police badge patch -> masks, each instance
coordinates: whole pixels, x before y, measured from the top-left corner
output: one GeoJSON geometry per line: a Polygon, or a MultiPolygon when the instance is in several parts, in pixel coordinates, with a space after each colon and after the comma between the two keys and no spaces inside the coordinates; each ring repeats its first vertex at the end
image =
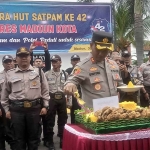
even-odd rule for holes
{"type": "Polygon", "coordinates": [[[81,69],[79,67],[75,67],[73,71],[73,75],[77,75],[81,73],[81,69]]]}
{"type": "Polygon", "coordinates": [[[100,84],[96,84],[95,86],[95,90],[100,90],[101,89],[101,85],[100,84]]]}

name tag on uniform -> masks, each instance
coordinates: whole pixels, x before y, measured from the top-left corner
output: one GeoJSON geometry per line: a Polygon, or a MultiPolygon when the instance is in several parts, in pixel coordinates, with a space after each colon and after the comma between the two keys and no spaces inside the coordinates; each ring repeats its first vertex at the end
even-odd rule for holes
{"type": "Polygon", "coordinates": [[[31,71],[30,74],[30,76],[37,75],[39,74],[35,71],[31,71]]]}
{"type": "Polygon", "coordinates": [[[97,75],[101,74],[99,73],[101,72],[92,72],[94,73],[89,73],[90,76],[97,75]]]}
{"type": "Polygon", "coordinates": [[[56,80],[53,78],[49,78],[46,80],[51,81],[56,80]]]}
{"type": "Polygon", "coordinates": [[[12,76],[11,81],[17,80],[15,79],[20,79],[17,77],[13,77],[12,76]]]}
{"type": "Polygon", "coordinates": [[[110,70],[113,72],[120,72],[117,70],[110,70]]]}

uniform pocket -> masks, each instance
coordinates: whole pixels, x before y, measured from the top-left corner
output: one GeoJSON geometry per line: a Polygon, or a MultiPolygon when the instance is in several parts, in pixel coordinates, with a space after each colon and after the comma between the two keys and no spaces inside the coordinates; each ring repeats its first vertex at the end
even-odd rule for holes
{"type": "Polygon", "coordinates": [[[29,77],[30,82],[29,80],[30,88],[32,89],[36,89],[40,87],[40,79],[38,75],[32,76],[34,75],[30,76],[29,77]]]}
{"type": "Polygon", "coordinates": [[[90,81],[92,88],[91,88],[94,93],[101,92],[105,92],[105,84],[102,76],[97,76],[99,77],[95,76],[91,76],[93,77],[90,77],[90,81]]]}
{"type": "Polygon", "coordinates": [[[47,81],[48,79],[49,91],[53,91],[51,90],[56,89],[56,83],[55,78],[48,78],[47,81]]]}
{"type": "Polygon", "coordinates": [[[119,73],[113,73],[112,76],[113,76],[113,80],[116,81],[121,81],[121,77],[120,77],[119,73]]]}
{"type": "Polygon", "coordinates": [[[17,79],[14,79],[11,81],[12,85],[12,92],[18,92],[22,91],[22,81],[21,83],[22,79],[18,78],[15,78],[17,79]]]}
{"type": "Polygon", "coordinates": [[[51,85],[55,85],[55,79],[53,78],[49,78],[48,80],[48,84],[51,85]]]}
{"type": "Polygon", "coordinates": [[[2,86],[5,80],[3,77],[1,80],[0,78],[0,92],[2,90],[2,86]]]}
{"type": "Polygon", "coordinates": [[[113,79],[113,83],[114,87],[110,88],[112,90],[113,89],[117,90],[118,82],[121,81],[121,77],[120,77],[119,73],[113,73],[112,75],[113,79]]]}
{"type": "Polygon", "coordinates": [[[150,76],[150,71],[147,70],[143,72],[143,77],[145,78],[150,76]]]}

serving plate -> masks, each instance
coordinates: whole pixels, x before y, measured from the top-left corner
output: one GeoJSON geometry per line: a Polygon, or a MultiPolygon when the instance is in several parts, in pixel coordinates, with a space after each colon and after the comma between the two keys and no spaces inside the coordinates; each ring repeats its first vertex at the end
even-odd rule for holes
{"type": "Polygon", "coordinates": [[[126,85],[127,86],[122,86],[116,87],[119,89],[124,92],[135,92],[139,90],[140,90],[141,87],[142,89],[143,85],[134,85],[134,87],[129,87],[126,85]]]}

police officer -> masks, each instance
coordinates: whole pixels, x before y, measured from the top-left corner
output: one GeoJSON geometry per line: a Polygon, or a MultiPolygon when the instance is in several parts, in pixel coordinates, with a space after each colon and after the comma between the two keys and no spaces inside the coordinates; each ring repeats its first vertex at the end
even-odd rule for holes
{"type": "Polygon", "coordinates": [[[149,97],[150,93],[150,52],[149,50],[148,57],[149,55],[149,60],[141,65],[139,69],[141,73],[143,76],[143,82],[144,80],[143,84],[145,88],[146,91],[142,93],[141,94],[141,106],[146,107],[150,105],[150,101],[149,97]],[[146,98],[147,95],[148,98],[146,98]]]}
{"type": "Polygon", "coordinates": [[[129,82],[130,80],[131,82],[130,74],[127,69],[126,65],[125,65],[123,60],[121,60],[121,56],[119,52],[118,51],[114,51],[111,53],[111,57],[110,58],[116,62],[119,67],[119,68],[121,72],[121,76],[124,84],[128,84],[129,82]]]}
{"type": "MultiPolygon", "coordinates": [[[[80,109],[82,108],[78,105],[77,100],[73,95],[72,97],[72,106],[70,107],[71,111],[71,123],[75,123],[75,116],[74,111],[78,109],[80,109]]],[[[76,65],[76,64],[80,62],[80,59],[79,55],[75,54],[71,56],[71,61],[72,67],[71,67],[67,69],[66,68],[66,72],[69,74],[67,75],[70,75],[72,71],[76,65]]],[[[77,86],[80,97],[82,96],[81,91],[81,89],[79,85],[78,88],[77,86]]]]}
{"type": "MultiPolygon", "coordinates": [[[[135,85],[139,85],[143,84],[143,77],[137,66],[133,65],[131,65],[131,53],[129,51],[125,50],[122,53],[122,60],[124,61],[124,65],[125,64],[129,74],[130,74],[130,78],[133,84],[135,85]]],[[[140,98],[138,94],[138,92],[132,92],[134,93],[129,92],[131,93],[124,93],[124,94],[121,99],[122,101],[127,100],[132,100],[139,103],[138,100],[138,98],[140,98]]],[[[147,91],[143,88],[140,90],[144,93],[147,91]]],[[[148,94],[145,94],[146,99],[148,99],[148,94]]],[[[122,78],[126,78],[124,77],[122,76],[122,78]]]]}
{"type": "MultiPolygon", "coordinates": [[[[47,42],[44,42],[43,40],[42,44],[43,42],[42,46],[44,49],[45,64],[43,61],[40,57],[38,57],[33,60],[33,55],[34,57],[33,50],[38,46],[33,43],[35,42],[32,42],[29,49],[31,53],[31,60],[30,64],[33,65],[33,66],[43,70],[43,72],[45,72],[51,69],[51,67],[50,54],[48,50],[48,46],[47,42]]],[[[45,117],[47,116],[43,115],[42,117],[43,129],[42,127],[43,131],[43,140],[42,138],[45,147],[46,145],[47,147],[46,142],[48,137],[47,136],[46,127],[47,129],[46,124],[46,122],[45,117]]],[[[41,137],[41,133],[39,133],[39,138],[41,137]]],[[[40,139],[39,140],[40,142],[40,139]]]]}
{"type": "Polygon", "coordinates": [[[49,105],[49,109],[47,117],[47,133],[49,136],[49,150],[53,150],[55,149],[53,140],[53,136],[54,132],[53,133],[53,128],[55,124],[55,119],[56,113],[57,111],[58,119],[58,135],[60,138],[60,148],[62,148],[62,142],[64,125],[66,124],[67,120],[67,119],[66,100],[65,95],[63,92],[64,84],[67,78],[68,74],[60,68],[61,68],[61,57],[58,55],[53,55],[51,59],[52,65],[53,68],[47,72],[45,74],[46,77],[49,85],[50,101],[49,105]]]}
{"type": "MultiPolygon", "coordinates": [[[[2,128],[0,130],[0,150],[2,149],[6,149],[4,148],[5,144],[5,139],[10,145],[10,147],[12,150],[15,149],[15,141],[12,134],[10,126],[11,126],[11,124],[10,120],[5,118],[5,113],[0,103],[0,117],[1,115],[0,119],[1,125],[0,125],[2,128]],[[5,125],[5,129],[4,127],[5,125]]],[[[3,89],[3,84],[5,80],[7,71],[13,68],[14,68],[14,66],[13,57],[10,55],[5,55],[4,57],[3,55],[2,62],[4,69],[1,73],[0,71],[0,96],[1,98],[2,87],[3,89]]]]}
{"type": "Polygon", "coordinates": [[[28,148],[28,150],[37,150],[38,148],[38,135],[40,128],[41,128],[40,123],[41,118],[40,115],[45,115],[47,112],[48,103],[50,98],[49,95],[48,86],[46,78],[43,72],[41,72],[42,83],[40,83],[40,78],[39,71],[37,68],[33,68],[30,64],[31,56],[30,58],[30,53],[28,49],[24,47],[22,47],[17,50],[16,55],[16,60],[18,64],[18,67],[10,70],[7,73],[6,79],[3,86],[2,93],[1,102],[4,109],[6,113],[6,117],[12,120],[12,127],[14,132],[14,136],[17,142],[16,145],[16,150],[26,150],[26,144],[28,148]],[[42,107],[40,101],[41,97],[43,99],[43,103],[44,103],[42,107]]]}
{"type": "Polygon", "coordinates": [[[0,150],[5,150],[5,134],[4,121],[4,112],[2,112],[2,107],[0,102],[0,150]]]}
{"type": "Polygon", "coordinates": [[[4,121],[4,112],[2,111],[2,107],[0,102],[0,150],[5,150],[5,134],[4,121]]]}
{"type": "Polygon", "coordinates": [[[72,67],[71,67],[67,69],[66,68],[66,72],[70,75],[73,69],[76,65],[79,61],[80,63],[80,57],[76,54],[75,54],[71,56],[71,61],[72,67]]]}
{"type": "Polygon", "coordinates": [[[44,48],[44,52],[45,62],[45,66],[44,68],[44,63],[42,59],[40,58],[35,58],[33,61],[33,54],[34,56],[33,51],[37,46],[38,45],[34,45],[34,41],[33,44],[32,42],[29,49],[31,53],[31,65],[36,66],[34,67],[40,68],[38,67],[42,68],[43,72],[45,72],[51,69],[51,67],[50,54],[48,50],[48,46],[47,42],[45,42],[43,41],[42,47],[44,48]]]}
{"type": "Polygon", "coordinates": [[[82,99],[85,100],[87,106],[89,107],[93,107],[92,103],[92,99],[94,99],[106,97],[113,96],[117,95],[117,86],[123,84],[119,72],[119,68],[117,64],[113,61],[108,59],[105,59],[109,52],[113,50],[112,38],[112,34],[101,31],[95,31],[94,33],[93,31],[92,41],[90,45],[92,51],[86,59],[77,64],[72,73],[69,77],[64,88],[65,92],[68,94],[73,93],[77,90],[76,85],[80,84],[82,93],[82,99]]]}

